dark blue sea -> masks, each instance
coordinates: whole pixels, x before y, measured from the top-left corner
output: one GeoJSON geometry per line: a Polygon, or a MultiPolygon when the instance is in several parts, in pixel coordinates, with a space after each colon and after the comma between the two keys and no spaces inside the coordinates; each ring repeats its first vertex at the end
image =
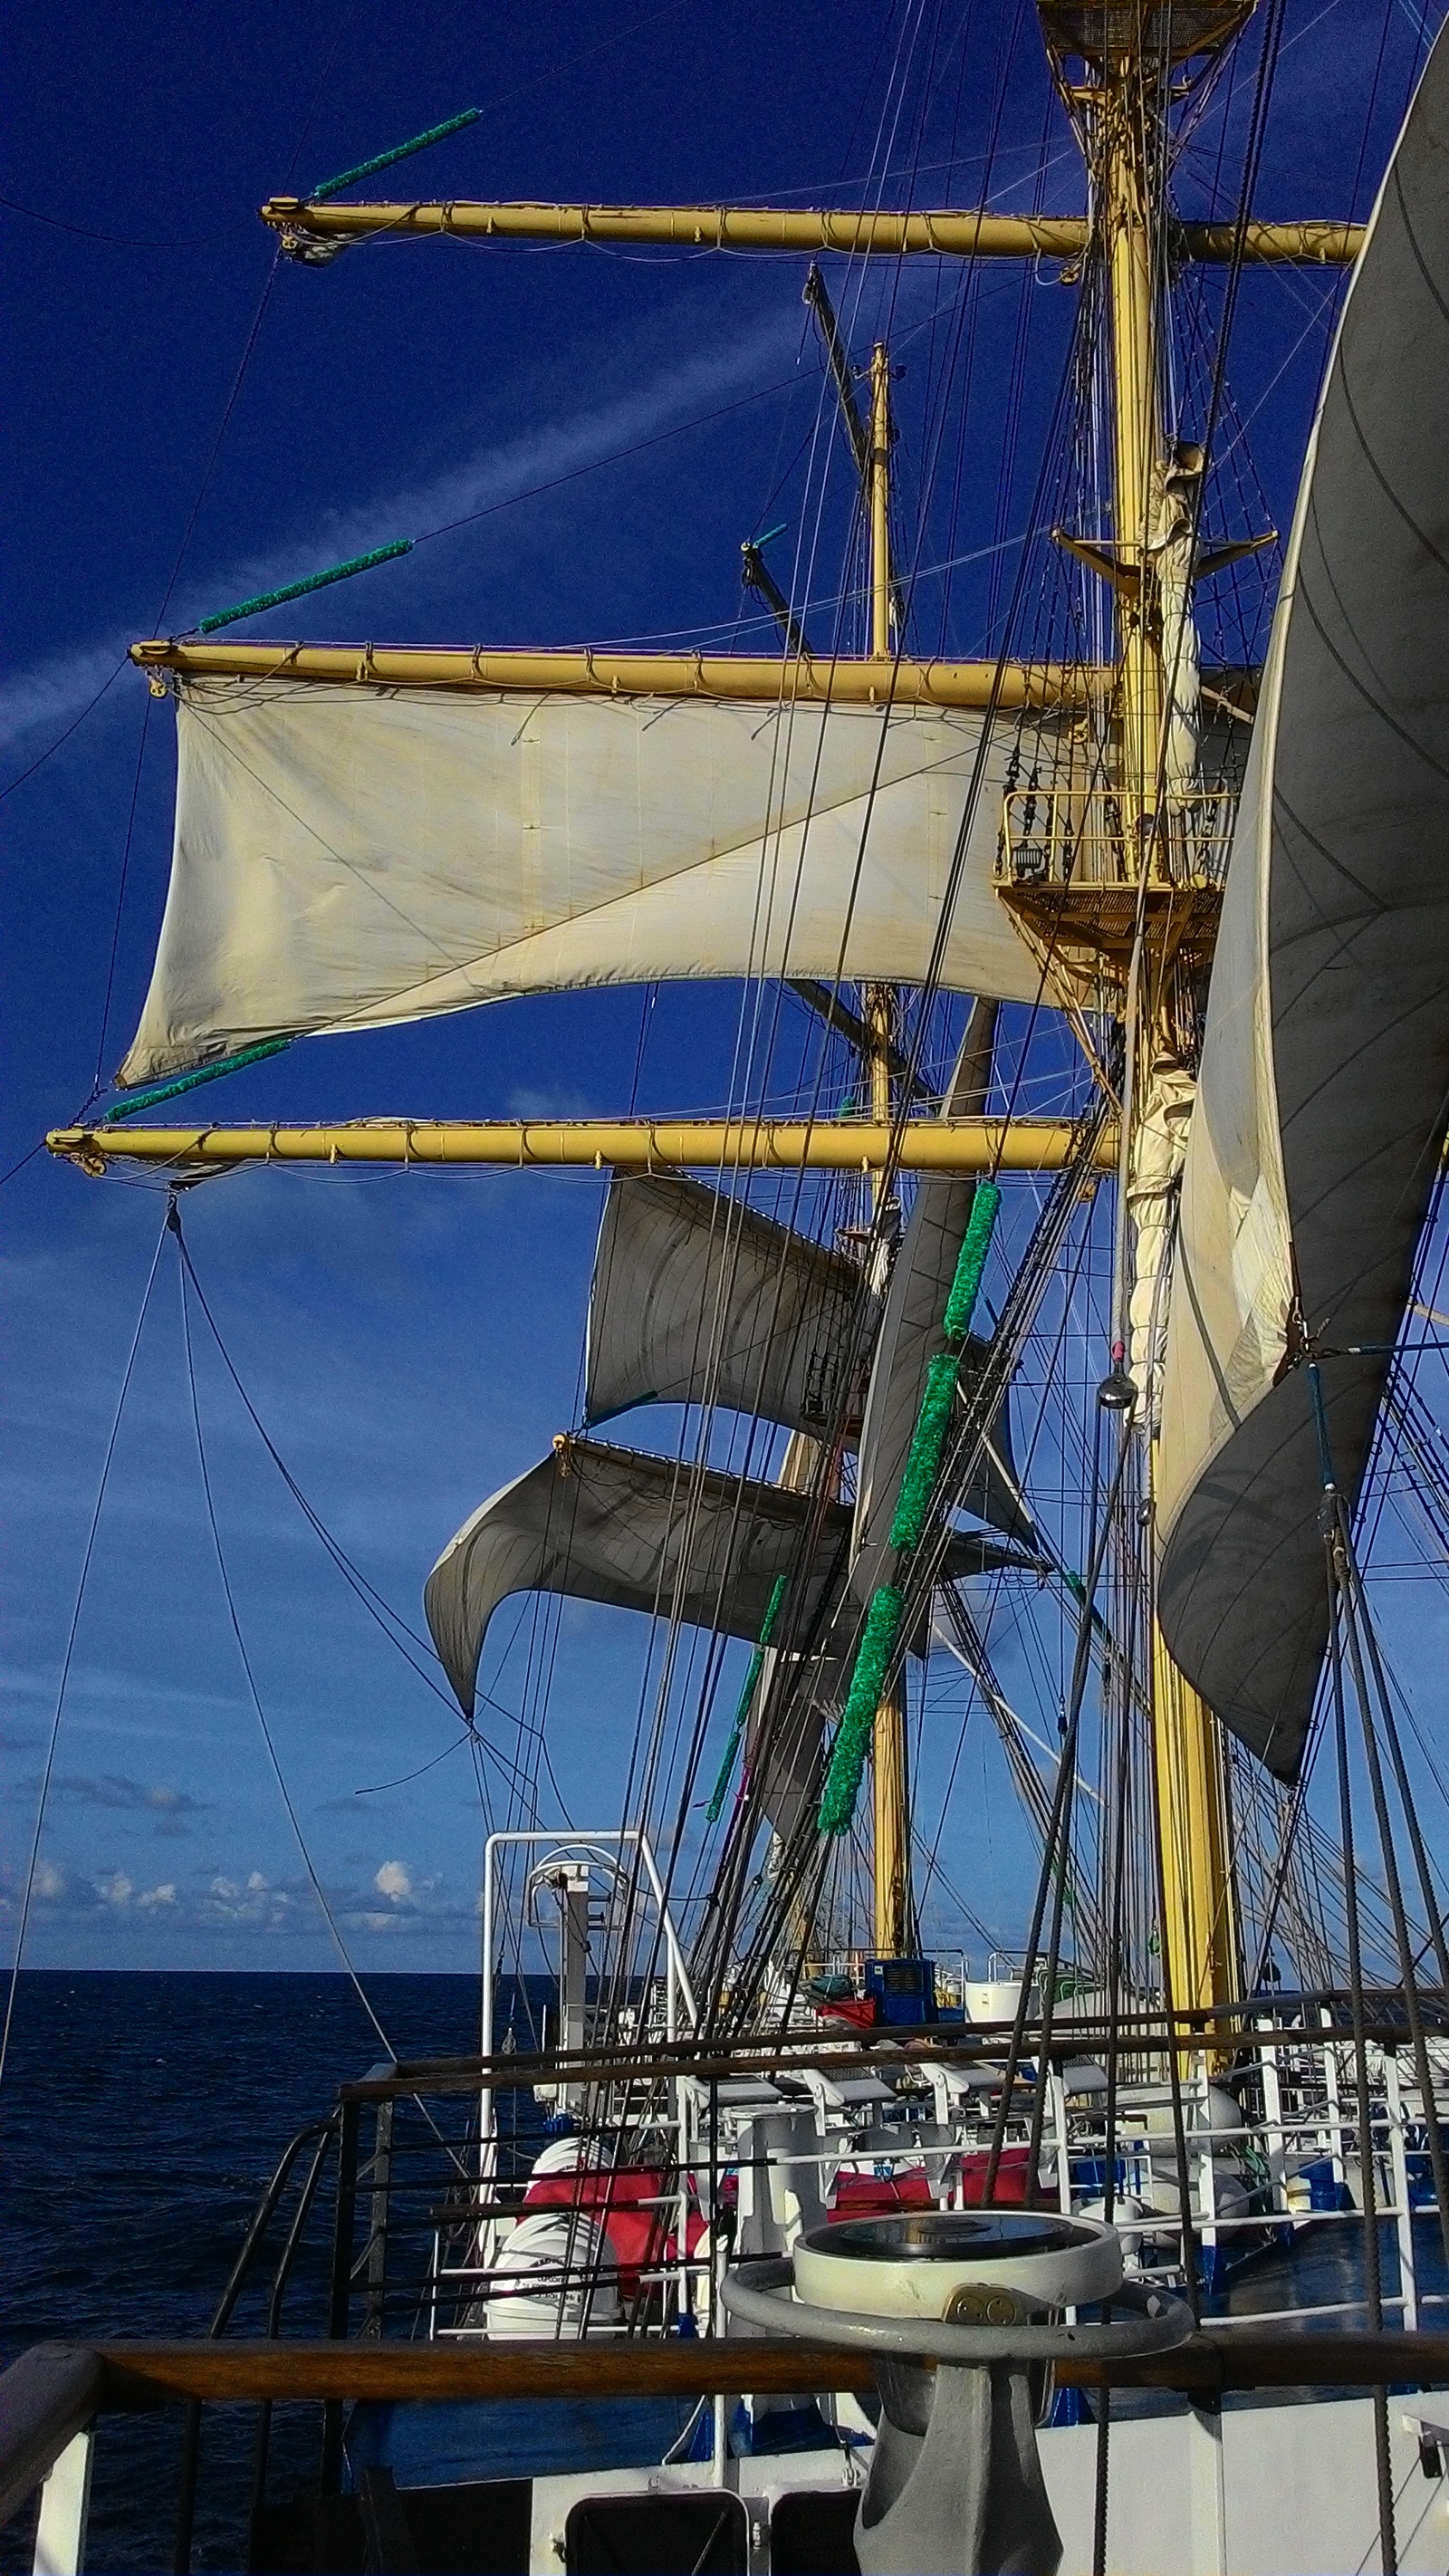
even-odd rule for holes
{"type": "MultiPolygon", "coordinates": [[[[204,2333],[260,2193],[290,2135],[330,2109],[338,2082],[363,2074],[383,2051],[345,1976],[23,1972],[0,2112],[0,2361],[39,2340],[204,2333]]],[[[180,2413],[103,2419],[97,2444],[88,2568],[93,2571],[171,2569],[180,2413]]],[[[244,2567],[255,2411],[208,2409],[192,2564],[199,2570],[244,2567]]],[[[479,1984],[465,1977],[392,1975],[368,1979],[368,1994],[399,2055],[469,2054],[477,2049],[479,1984]]],[[[315,2413],[282,2409],[276,2419],[270,2485],[281,2494],[316,2474],[315,2413]]],[[[300,2267],[285,2322],[290,2333],[324,2332],[325,2266],[319,2254],[300,2267]]],[[[31,2516],[0,2534],[3,2576],[30,2566],[31,2516]]],[[[237,2331],[261,2330],[244,2310],[237,2331]]]]}

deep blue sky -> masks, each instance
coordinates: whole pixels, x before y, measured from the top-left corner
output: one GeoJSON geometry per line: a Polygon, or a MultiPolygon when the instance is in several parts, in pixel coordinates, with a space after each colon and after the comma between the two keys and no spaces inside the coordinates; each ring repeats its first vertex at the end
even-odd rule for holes
{"type": "MultiPolygon", "coordinates": [[[[509,643],[582,641],[728,626],[739,611],[739,540],[790,511],[819,377],[801,334],[802,262],[400,245],[274,276],[258,200],[322,177],[471,104],[485,116],[398,183],[439,195],[854,199],[873,164],[891,64],[915,65],[886,198],[1009,204],[1040,202],[1078,207],[1082,176],[1048,89],[1030,10],[985,0],[942,13],[849,0],[599,12],[553,0],[527,14],[426,4],[236,10],[213,0],[12,11],[5,227],[8,489],[0,786],[38,761],[114,670],[127,642],[369,545],[487,511],[398,564],[254,631],[509,643]]],[[[377,1179],[323,1175],[229,1179],[187,1204],[188,1237],[240,1372],[300,1484],[385,1597],[416,1622],[426,1567],[465,1513],[572,1420],[599,1186],[590,1178],[377,1179]]],[[[331,1965],[243,1683],[211,1556],[185,1394],[175,1267],[167,1249],[131,1389],[70,1674],[30,1950],[34,1965],[331,1965]]],[[[256,1678],[307,1838],[363,1961],[460,1968],[474,1956],[480,1818],[464,1758],[382,1798],[353,1794],[442,1753],[457,1728],[365,1619],[305,1528],[204,1345],[198,1354],[219,1511],[256,1678]]],[[[12,1920],[100,1465],[164,1203],[150,1188],[94,1185],[39,1158],[5,1187],[3,1882],[12,1920]]],[[[0,1170],[112,1071],[136,1018],[165,884],[172,757],[169,719],[130,671],[3,807],[6,1076],[0,1096],[0,1170]]],[[[613,1108],[687,1106],[723,1095],[736,994],[663,992],[640,1057],[640,996],[570,997],[491,1009],[430,1029],[314,1043],[225,1089],[236,1115],[613,1108]]],[[[1416,10],[1291,0],[1262,211],[1362,213],[1405,100],[1416,10]]],[[[1000,273],[980,302],[961,549],[1021,523],[1071,298],[1000,273]],[[1031,386],[1005,491],[999,411],[1019,326],[1031,386]]],[[[1248,281],[1232,378],[1270,513],[1285,527],[1328,322],[1331,281],[1316,273],[1248,281]]],[[[642,1623],[569,1615],[551,1697],[551,1759],[576,1811],[611,1818],[639,1677],[642,1623]]],[[[893,295],[906,479],[917,467],[950,275],[930,265],[851,286],[860,345],[893,295]]],[[[977,1748],[956,1861],[987,1921],[1015,1930],[1022,1850],[1003,1779],[977,1748]]],[[[983,643],[989,572],[933,592],[928,616],[965,651],[983,643]]],[[[1199,201],[1213,174],[1210,148],[1183,175],[1199,201]]]]}

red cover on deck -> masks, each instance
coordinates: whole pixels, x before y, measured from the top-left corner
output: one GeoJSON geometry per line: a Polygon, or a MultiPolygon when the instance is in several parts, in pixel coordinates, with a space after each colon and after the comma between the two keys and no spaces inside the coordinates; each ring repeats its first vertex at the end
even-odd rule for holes
{"type": "Polygon", "coordinates": [[[618,2269],[618,2289],[625,2300],[633,2299],[638,2290],[641,2271],[660,2259],[676,2203],[672,2195],[668,2207],[662,2206],[663,2175],[648,2169],[621,2168],[592,2171],[569,2171],[532,2178],[525,2189],[524,2206],[529,2210],[550,2207],[582,2210],[599,2217],[618,2269]]]}
{"type": "MultiPolygon", "coordinates": [[[[837,2179],[828,2214],[829,2222],[896,2214],[903,2210],[934,2207],[936,2202],[924,2169],[916,2166],[887,2176],[841,2173],[837,2179]]],[[[1029,2148],[1019,2147],[1004,2150],[998,2166],[994,2205],[1025,2205],[1032,2197],[1028,2188],[1029,2148]]],[[[962,2196],[967,2205],[981,2205],[989,2157],[987,2149],[962,2151],[958,2158],[962,2196]]]]}
{"type": "Polygon", "coordinates": [[[829,2223],[851,2219],[891,2215],[910,2209],[934,2207],[935,2203],[924,2169],[918,2167],[890,2176],[840,2174],[837,2178],[828,2214],[829,2223]]]}

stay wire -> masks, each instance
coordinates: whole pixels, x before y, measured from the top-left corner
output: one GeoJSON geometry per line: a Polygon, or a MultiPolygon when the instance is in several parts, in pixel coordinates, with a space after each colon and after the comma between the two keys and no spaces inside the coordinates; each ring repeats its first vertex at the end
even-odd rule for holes
{"type": "Polygon", "coordinates": [[[80,1574],[66,1643],[40,1787],[0,2043],[0,2083],[3,2079],[10,2039],[22,1956],[32,1905],[39,1852],[64,1705],[101,1516],[130,1385],[166,1237],[167,1223],[163,1223],[156,1242],[129,1348],[103,1460],[81,1564],[80,1574]]]}
{"type": "MultiPolygon", "coordinates": [[[[1335,1546],[1336,1514],[1330,1471],[1326,1473],[1324,1541],[1328,1595],[1331,1685],[1343,1862],[1357,2126],[1361,2180],[1364,2276],[1369,2328],[1381,2333],[1383,2314],[1373,2130],[1367,2064],[1366,2018],[1342,1656],[1341,1615],[1335,1546]]],[[[1374,2423],[1382,2576],[1394,2576],[1397,2562],[1393,2487],[1384,2389],[1374,2391],[1374,2423]]]]}
{"type": "Polygon", "coordinates": [[[124,654],[95,694],[56,738],[20,773],[0,788],[0,802],[7,798],[24,784],[59,751],[99,705],[129,664],[129,656],[124,654]]]}
{"type": "MultiPolygon", "coordinates": [[[[1069,1828],[1069,1807],[1081,1710],[1091,1663],[1092,1612],[1131,1445],[1130,1425],[1126,1420],[1106,1506],[1095,1529],[1082,1599],[1067,1726],[1062,1745],[1051,1817],[1037,1884],[1017,2006],[983,2185],[982,2201],[989,2204],[995,2194],[1014,2087],[1022,2059],[1033,1974],[1058,1855],[1065,1820],[1069,1828]]],[[[1043,2085],[1048,2059],[1053,1998],[1043,1992],[1043,2025],[1040,2059],[1043,2085]]],[[[1033,2131],[1039,2137],[1039,2126],[1034,2115],[1033,2131]]]]}
{"type": "MultiPolygon", "coordinates": [[[[513,1773],[516,1767],[462,1714],[452,1696],[408,1649],[415,1644],[424,1655],[433,1651],[373,1586],[323,1522],[272,1440],[236,1368],[199,1279],[183,1231],[178,1206],[174,1223],[179,1253],[216,1348],[234,1388],[265,1449],[299,1511],[346,1582],[390,1644],[435,1697],[504,1771],[513,1773]]],[[[512,1713],[484,1692],[477,1693],[487,1705],[511,1723],[519,1722],[512,1713]]]]}
{"type": "MultiPolygon", "coordinates": [[[[178,1262],[185,1361],[189,1399],[206,1512],[229,1621],[248,1692],[277,1788],[318,1907],[361,2005],[390,2060],[397,2054],[365,1991],[314,1864],[278,1757],[272,1732],[264,1710],[239,1617],[217,1519],[201,1419],[190,1324],[187,1264],[178,1262]]],[[[180,1240],[179,1214],[174,1197],[169,1202],[162,1236],[169,1231],[180,1240]]]]}

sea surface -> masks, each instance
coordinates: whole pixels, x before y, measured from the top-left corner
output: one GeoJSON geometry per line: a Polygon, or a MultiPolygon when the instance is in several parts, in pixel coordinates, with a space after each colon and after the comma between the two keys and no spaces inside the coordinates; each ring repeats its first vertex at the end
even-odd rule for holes
{"type": "MultiPolygon", "coordinates": [[[[289,2137],[330,2110],[338,2082],[363,2074],[384,2052],[345,1976],[25,1972],[21,1976],[0,2109],[0,2363],[39,2340],[204,2334],[259,2197],[289,2137]]],[[[173,2563],[176,2469],[182,2423],[180,2413],[103,2419],[96,2446],[88,2568],[92,2571],[169,2570],[173,2563]]],[[[192,2565],[206,2570],[244,2567],[256,2410],[207,2409],[192,2565]]],[[[368,1995],[399,2055],[470,2054],[477,2049],[479,1984],[468,1977],[394,1975],[368,1979],[368,1995]]],[[[277,2410],[269,2487],[281,2495],[315,2475],[316,2411],[277,2410]]],[[[325,2215],[315,2257],[299,2266],[285,2319],[289,2332],[323,2332],[325,2215]]],[[[2,2576],[29,2567],[33,2514],[0,2533],[2,2576]]],[[[239,2331],[260,2330],[248,2314],[238,2313],[239,2331]]]]}

